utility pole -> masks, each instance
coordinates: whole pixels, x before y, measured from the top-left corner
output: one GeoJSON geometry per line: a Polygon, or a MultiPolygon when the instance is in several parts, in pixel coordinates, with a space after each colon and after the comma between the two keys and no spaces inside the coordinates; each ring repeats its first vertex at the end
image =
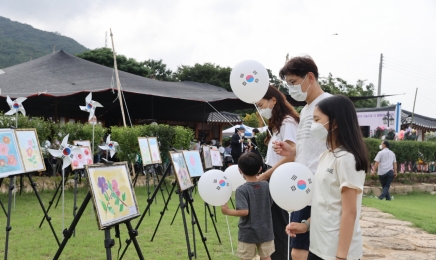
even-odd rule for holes
{"type": "Polygon", "coordinates": [[[107,48],[107,30],[105,33],[105,48],[107,48]]]}
{"type": "Polygon", "coordinates": [[[413,107],[412,116],[411,121],[411,125],[413,125],[414,112],[415,110],[416,99],[418,88],[416,88],[415,97],[413,107]]]}
{"type": "MultiPolygon", "coordinates": [[[[380,96],[381,94],[381,81],[382,75],[383,59],[383,54],[381,54],[380,58],[379,71],[378,86],[378,90],[377,95],[380,96]]],[[[379,96],[377,99],[377,107],[380,107],[381,103],[381,99],[379,96]]]]}

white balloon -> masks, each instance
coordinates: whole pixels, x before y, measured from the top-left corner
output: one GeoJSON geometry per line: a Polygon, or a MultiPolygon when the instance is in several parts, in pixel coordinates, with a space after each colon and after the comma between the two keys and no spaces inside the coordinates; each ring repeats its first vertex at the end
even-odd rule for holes
{"type": "Polygon", "coordinates": [[[246,182],[241,173],[239,172],[238,165],[232,165],[226,169],[224,173],[228,177],[230,184],[231,182],[232,190],[235,191],[236,191],[237,188],[246,182]]]}
{"type": "Polygon", "coordinates": [[[201,197],[205,202],[213,206],[221,206],[228,202],[231,196],[232,192],[232,187],[230,182],[223,172],[219,170],[214,169],[206,172],[202,175],[198,183],[198,190],[201,197]]]}
{"type": "Polygon", "coordinates": [[[269,185],[272,198],[276,204],[286,211],[291,212],[300,210],[307,206],[312,201],[314,175],[309,168],[299,163],[291,162],[280,165],[272,174],[269,185]]]}
{"type": "Polygon", "coordinates": [[[247,103],[253,103],[257,102],[262,99],[267,91],[269,84],[269,76],[267,71],[264,66],[260,63],[256,61],[252,60],[245,60],[235,65],[232,70],[230,76],[230,83],[232,90],[237,97],[243,101],[247,103]]]}

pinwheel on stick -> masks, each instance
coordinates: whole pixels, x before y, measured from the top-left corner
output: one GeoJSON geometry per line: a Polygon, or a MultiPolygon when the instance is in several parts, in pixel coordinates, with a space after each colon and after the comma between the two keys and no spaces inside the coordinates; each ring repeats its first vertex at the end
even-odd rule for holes
{"type": "Polygon", "coordinates": [[[92,134],[92,145],[91,150],[92,148],[92,153],[94,156],[94,131],[95,125],[97,121],[95,115],[95,111],[97,107],[103,107],[99,102],[95,101],[92,100],[92,93],[91,91],[85,99],[86,103],[86,106],[79,106],[82,111],[90,112],[89,113],[89,117],[88,121],[92,124],[93,129],[92,134]]]}
{"type": "MultiPolygon", "coordinates": [[[[111,141],[110,136],[109,134],[106,140],[106,141],[106,142],[104,146],[98,146],[103,150],[105,150],[110,152],[111,159],[116,152],[119,145],[116,141],[111,141]]],[[[108,157],[107,155],[106,157],[108,157]]]]}
{"type": "MultiPolygon", "coordinates": [[[[26,113],[26,112],[22,104],[27,98],[23,97],[16,98],[13,102],[9,96],[7,96],[7,102],[10,108],[10,110],[4,114],[7,115],[13,115],[17,113],[18,115],[18,111],[22,113],[25,117],[26,113]]],[[[16,126],[15,126],[17,129],[17,120],[18,116],[17,114],[15,118],[16,122],[16,126]]]]}

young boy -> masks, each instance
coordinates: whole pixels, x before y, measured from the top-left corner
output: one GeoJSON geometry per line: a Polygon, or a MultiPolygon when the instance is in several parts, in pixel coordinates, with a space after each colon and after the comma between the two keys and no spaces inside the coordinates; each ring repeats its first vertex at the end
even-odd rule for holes
{"type": "Polygon", "coordinates": [[[223,205],[221,210],[223,214],[231,216],[240,216],[239,224],[237,256],[243,259],[253,259],[256,255],[256,248],[261,260],[271,260],[270,255],[275,251],[271,212],[270,208],[273,202],[269,190],[269,184],[265,181],[258,181],[256,175],[262,171],[262,162],[260,157],[254,153],[244,153],[239,159],[238,163],[239,171],[247,182],[236,189],[236,210],[229,209],[227,204],[223,205]]]}

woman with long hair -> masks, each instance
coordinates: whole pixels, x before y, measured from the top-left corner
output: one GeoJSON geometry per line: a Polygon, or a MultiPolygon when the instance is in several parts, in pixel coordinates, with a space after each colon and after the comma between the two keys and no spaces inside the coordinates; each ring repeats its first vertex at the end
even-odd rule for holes
{"type": "MultiPolygon", "coordinates": [[[[354,260],[362,258],[363,252],[362,234],[359,224],[359,220],[361,209],[363,187],[365,179],[365,174],[369,169],[369,161],[367,151],[358,122],[355,108],[350,99],[342,95],[335,95],[319,102],[314,111],[314,122],[311,127],[312,136],[321,140],[325,140],[327,149],[321,156],[314,179],[314,187],[311,212],[311,218],[302,221],[302,223],[292,222],[286,228],[286,232],[293,237],[297,234],[305,233],[310,230],[310,244],[308,260],[328,259],[337,260],[354,260]]],[[[293,148],[281,142],[274,146],[275,151],[282,155],[292,155],[293,148]]]]}
{"type": "MultiPolygon", "coordinates": [[[[259,114],[268,120],[268,132],[264,142],[268,146],[265,164],[267,165],[267,170],[262,174],[257,177],[259,181],[265,181],[269,179],[277,167],[284,163],[293,161],[294,158],[281,156],[275,153],[272,147],[274,142],[282,141],[293,147],[295,147],[297,131],[299,120],[299,115],[291,105],[287,101],[285,96],[274,86],[269,86],[267,91],[263,98],[259,101],[255,103],[259,109],[259,114]]],[[[280,208],[277,204],[273,203],[271,208],[273,221],[275,251],[271,256],[271,260],[280,259],[287,259],[288,245],[288,240],[286,234],[283,230],[288,223],[288,213],[284,210],[280,208]]]]}

